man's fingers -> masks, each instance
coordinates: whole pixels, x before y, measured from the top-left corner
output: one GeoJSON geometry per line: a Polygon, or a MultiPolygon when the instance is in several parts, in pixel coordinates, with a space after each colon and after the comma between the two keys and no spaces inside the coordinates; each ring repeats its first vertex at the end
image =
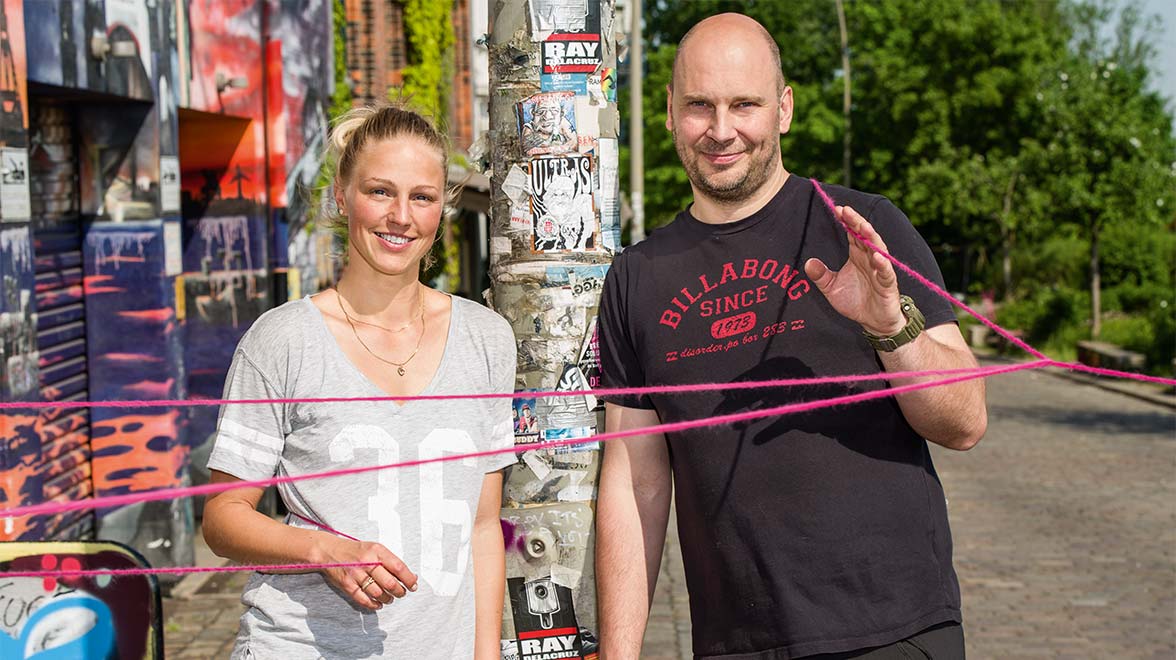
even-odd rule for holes
{"type": "Polygon", "coordinates": [[[874,252],[871,257],[876,279],[881,286],[888,287],[896,283],[897,279],[893,266],[890,261],[880,254],[874,252]]]}
{"type": "Polygon", "coordinates": [[[823,292],[830,286],[836,277],[836,273],[828,268],[820,259],[814,258],[810,258],[805,262],[804,267],[806,274],[813,283],[823,292]]]}
{"type": "MultiPolygon", "coordinates": [[[[884,251],[888,250],[883,240],[873,227],[871,223],[850,206],[838,207],[842,212],[840,217],[847,227],[855,232],[864,238],[876,248],[884,251]]],[[[870,250],[868,246],[862,245],[863,249],[870,250]]]]}

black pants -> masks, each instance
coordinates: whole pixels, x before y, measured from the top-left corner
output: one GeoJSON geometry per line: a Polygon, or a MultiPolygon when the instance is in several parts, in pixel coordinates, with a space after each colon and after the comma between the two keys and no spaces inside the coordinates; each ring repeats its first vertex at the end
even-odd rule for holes
{"type": "Polygon", "coordinates": [[[964,636],[962,626],[954,622],[947,622],[927,629],[908,638],[886,646],[840,653],[806,656],[803,660],[963,660],[965,656],[964,636]]]}

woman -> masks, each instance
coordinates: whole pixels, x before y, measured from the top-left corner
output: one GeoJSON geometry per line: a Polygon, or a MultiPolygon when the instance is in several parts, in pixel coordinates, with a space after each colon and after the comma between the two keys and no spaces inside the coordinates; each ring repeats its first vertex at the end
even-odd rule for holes
{"type": "MultiPolygon", "coordinates": [[[[254,574],[246,589],[235,658],[500,658],[499,635],[504,588],[504,551],[499,515],[503,467],[515,461],[511,453],[285,484],[279,490],[291,514],[281,523],[255,511],[263,489],[241,488],[211,496],[204,510],[203,532],[214,553],[240,562],[261,564],[379,562],[372,568],[327,569],[289,574],[254,574]]],[[[262,315],[240,341],[227,379],[225,399],[285,399],[514,391],[515,351],[513,334],[505,320],[482,306],[432,290],[418,280],[438,228],[446,198],[447,151],[444,139],[421,115],[394,107],[356,109],[339,120],[330,139],[337,170],[334,188],[339,223],[348,236],[345,268],[335,289],[285,304],[262,315]]],[[[209,464],[214,482],[251,480],[468,453],[513,445],[509,399],[448,401],[233,405],[223,407],[209,464]]]]}

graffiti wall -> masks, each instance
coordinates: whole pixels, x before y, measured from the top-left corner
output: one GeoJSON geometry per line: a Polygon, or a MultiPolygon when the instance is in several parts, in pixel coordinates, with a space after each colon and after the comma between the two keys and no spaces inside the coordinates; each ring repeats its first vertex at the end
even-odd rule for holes
{"type": "MultiPolygon", "coordinates": [[[[256,318],[275,304],[275,278],[296,295],[319,289],[333,276],[328,237],[307,230],[309,199],[318,169],[333,78],[330,0],[235,0],[188,2],[169,0],[0,0],[0,237],[0,400],[82,398],[91,400],[219,397],[235,344],[256,318]],[[61,183],[50,174],[78,187],[70,201],[47,212],[61,183]],[[30,105],[48,110],[34,114],[38,139],[30,143],[30,105]],[[36,195],[30,211],[30,158],[36,195]],[[46,117],[68,118],[48,128],[46,117]],[[46,386],[46,368],[58,379],[46,386]]],[[[0,415],[0,506],[143,491],[189,483],[193,466],[201,468],[217,412],[182,408],[0,415]]],[[[190,563],[193,516],[190,500],[47,518],[6,521],[0,539],[37,539],[97,535],[133,545],[154,564],[190,563]]]]}
{"type": "Polygon", "coordinates": [[[270,141],[281,145],[285,168],[280,197],[275,197],[275,269],[288,268],[294,280],[290,287],[292,295],[320,290],[333,281],[334,270],[330,258],[331,238],[328,231],[310,231],[311,206],[328,128],[328,109],[334,81],[331,23],[332,16],[330,0],[280,0],[274,42],[280,47],[282,115],[275,117],[274,132],[281,137],[270,141]]]}
{"type": "MultiPolygon", "coordinates": [[[[90,392],[94,400],[142,400],[186,398],[180,330],[176,316],[174,284],[165,274],[170,254],[179,250],[174,231],[168,231],[169,221],[94,223],[85,234],[87,341],[91,355],[90,392]]],[[[181,426],[183,417],[178,408],[96,409],[91,411],[94,493],[100,497],[187,484],[189,451],[181,426]]],[[[190,500],[179,500],[135,505],[97,513],[99,537],[125,543],[141,551],[153,565],[191,564],[193,524],[190,500]]]]}
{"type": "MultiPolygon", "coordinates": [[[[71,578],[22,577],[5,579],[0,587],[0,656],[12,660],[26,658],[73,658],[79,660],[137,659],[158,657],[162,650],[161,610],[158,586],[150,576],[118,577],[96,576],[71,578]]],[[[110,542],[0,543],[0,571],[21,571],[129,569],[144,567],[144,559],[128,548],[110,542]]]]}

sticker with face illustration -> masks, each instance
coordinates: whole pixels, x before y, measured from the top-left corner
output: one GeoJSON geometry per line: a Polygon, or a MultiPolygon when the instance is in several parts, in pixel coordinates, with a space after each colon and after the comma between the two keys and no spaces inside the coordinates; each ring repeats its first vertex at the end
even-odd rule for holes
{"type": "Polygon", "coordinates": [[[554,158],[534,158],[529,163],[531,186],[531,212],[534,231],[533,250],[537,252],[558,251],[585,252],[599,250],[599,223],[593,201],[591,156],[567,156],[554,158]]]}
{"type": "Polygon", "coordinates": [[[575,107],[575,93],[571,92],[549,92],[534,95],[518,103],[516,109],[519,122],[521,144],[523,152],[529,156],[549,154],[556,155],[575,151],[578,146],[575,107]]]}

